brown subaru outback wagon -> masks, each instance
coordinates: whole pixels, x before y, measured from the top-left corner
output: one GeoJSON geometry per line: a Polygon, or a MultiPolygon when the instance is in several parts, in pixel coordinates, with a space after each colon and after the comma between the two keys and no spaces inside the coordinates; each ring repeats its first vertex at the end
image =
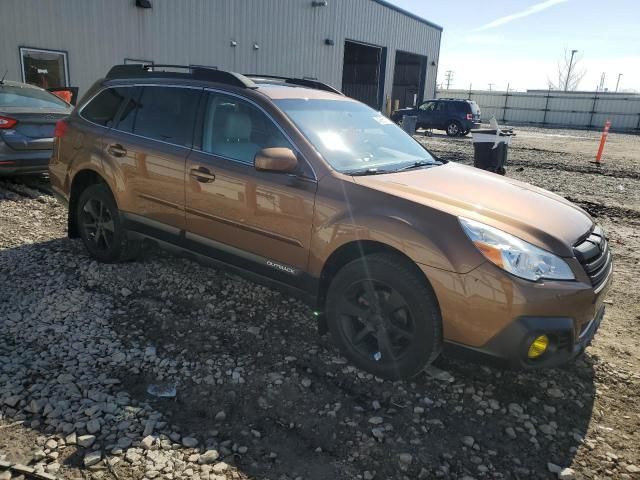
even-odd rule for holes
{"type": "Polygon", "coordinates": [[[81,237],[90,255],[104,263],[134,258],[148,239],[216,261],[305,299],[317,312],[321,331],[327,327],[343,353],[357,365],[383,378],[405,378],[417,374],[445,348],[524,368],[552,366],[567,361],[582,352],[597,330],[603,315],[603,299],[611,279],[612,256],[603,230],[582,209],[545,190],[466,166],[439,160],[386,117],[324,84],[310,80],[238,74],[207,68],[153,70],[139,65],[116,66],[90,90],[71,115],[57,124],[50,176],[53,189],[69,207],[69,236],[81,237]]]}

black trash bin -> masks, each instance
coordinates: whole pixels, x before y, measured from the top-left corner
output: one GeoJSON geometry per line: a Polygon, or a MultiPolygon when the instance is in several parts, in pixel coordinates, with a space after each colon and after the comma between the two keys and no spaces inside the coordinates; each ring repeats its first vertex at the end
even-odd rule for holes
{"type": "Polygon", "coordinates": [[[474,167],[503,175],[506,173],[505,166],[507,162],[508,154],[508,147],[511,140],[515,135],[512,130],[480,129],[471,130],[473,139],[474,151],[474,167]]]}

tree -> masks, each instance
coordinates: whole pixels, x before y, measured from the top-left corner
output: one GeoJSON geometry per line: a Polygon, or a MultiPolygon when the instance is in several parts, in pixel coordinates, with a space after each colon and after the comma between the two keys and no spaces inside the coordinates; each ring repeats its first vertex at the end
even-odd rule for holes
{"type": "Polygon", "coordinates": [[[558,62],[557,73],[557,81],[555,82],[550,79],[548,79],[549,88],[553,90],[574,91],[577,89],[581,81],[588,71],[580,67],[579,63],[582,59],[582,55],[576,55],[577,50],[573,50],[570,52],[565,48],[564,58],[558,62]]]}

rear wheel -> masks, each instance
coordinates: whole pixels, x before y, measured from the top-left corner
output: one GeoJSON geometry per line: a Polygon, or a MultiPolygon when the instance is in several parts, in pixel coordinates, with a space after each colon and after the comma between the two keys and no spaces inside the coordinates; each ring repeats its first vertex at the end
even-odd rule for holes
{"type": "Polygon", "coordinates": [[[466,136],[468,135],[470,131],[469,129],[466,129],[461,131],[460,136],[466,136]]]}
{"type": "Polygon", "coordinates": [[[456,121],[450,121],[447,125],[445,130],[448,136],[459,136],[462,131],[462,129],[460,123],[456,121]]]}
{"type": "Polygon", "coordinates": [[[120,213],[109,189],[104,184],[96,184],[90,186],[83,191],[78,199],[76,211],[76,222],[83,242],[90,255],[100,262],[110,263],[127,260],[134,258],[139,251],[139,242],[134,240],[123,227],[120,213]]]}
{"type": "Polygon", "coordinates": [[[417,374],[440,353],[442,342],[441,319],[436,299],[429,285],[413,271],[403,258],[389,254],[374,254],[353,261],[342,268],[333,279],[327,297],[327,313],[328,325],[333,337],[343,353],[356,365],[382,378],[390,379],[409,378],[417,374]]]}

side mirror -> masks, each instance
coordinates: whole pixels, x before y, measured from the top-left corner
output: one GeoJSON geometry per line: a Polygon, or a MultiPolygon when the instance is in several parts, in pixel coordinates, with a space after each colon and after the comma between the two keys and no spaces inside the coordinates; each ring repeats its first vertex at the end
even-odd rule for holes
{"type": "Polygon", "coordinates": [[[261,171],[273,172],[290,173],[296,170],[298,165],[298,160],[294,152],[288,148],[281,148],[266,148],[261,150],[255,155],[254,162],[254,166],[256,170],[261,171]]]}

